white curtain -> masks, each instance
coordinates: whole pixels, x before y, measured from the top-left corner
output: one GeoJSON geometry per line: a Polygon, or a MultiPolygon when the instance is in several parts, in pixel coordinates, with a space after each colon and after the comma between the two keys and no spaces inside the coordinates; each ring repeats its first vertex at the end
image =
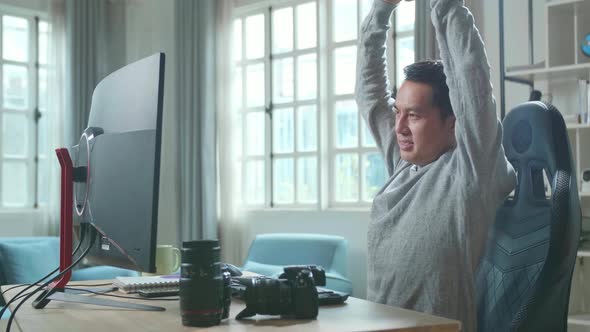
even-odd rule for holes
{"type": "Polygon", "coordinates": [[[107,8],[108,0],[96,0],[88,1],[66,0],[65,15],[66,40],[65,45],[66,52],[65,59],[66,63],[65,72],[66,82],[65,86],[66,128],[66,142],[68,146],[77,144],[82,132],[87,126],[88,117],[90,110],[92,93],[97,83],[108,74],[107,56],[108,50],[106,42],[107,14],[107,8]]]}
{"type": "Polygon", "coordinates": [[[216,29],[219,25],[218,10],[226,1],[208,0],[195,1],[189,0],[176,0],[176,47],[177,53],[176,72],[177,76],[176,95],[178,112],[179,168],[178,184],[180,189],[178,241],[205,239],[214,239],[218,238],[217,183],[217,111],[219,107],[216,95],[216,71],[219,55],[216,49],[221,42],[218,37],[221,33],[216,29]]]}
{"type": "Polygon", "coordinates": [[[53,150],[60,147],[70,147],[77,143],[82,131],[86,129],[92,94],[97,83],[113,69],[109,65],[110,54],[106,38],[108,19],[108,0],[79,1],[75,0],[51,0],[49,7],[49,19],[50,29],[48,75],[48,126],[50,154],[48,158],[49,172],[48,176],[49,194],[49,201],[43,215],[43,221],[34,233],[41,235],[57,235],[59,231],[60,199],[60,167],[53,150]]]}
{"type": "Polygon", "coordinates": [[[54,0],[50,2],[48,23],[50,28],[49,32],[48,55],[48,79],[47,86],[48,92],[47,123],[48,147],[49,145],[47,184],[49,187],[49,191],[47,206],[43,211],[42,222],[34,232],[39,235],[57,235],[59,231],[60,203],[60,166],[54,152],[55,149],[64,146],[65,136],[65,128],[64,124],[65,110],[64,104],[65,92],[64,76],[65,72],[65,0],[54,0]]]}
{"type": "Polygon", "coordinates": [[[236,140],[242,139],[235,134],[241,132],[240,125],[240,120],[236,115],[232,105],[235,93],[232,77],[233,32],[233,21],[232,21],[234,1],[224,0],[218,4],[216,31],[218,31],[218,37],[217,92],[218,112],[219,120],[218,124],[219,152],[220,163],[219,170],[221,176],[219,180],[220,195],[219,226],[222,260],[237,265],[241,265],[242,231],[245,226],[241,221],[238,209],[237,198],[242,193],[238,191],[241,179],[239,175],[241,170],[237,157],[241,152],[236,149],[238,145],[236,140]]]}
{"type": "Polygon", "coordinates": [[[438,58],[438,49],[435,42],[434,28],[432,24],[430,15],[431,11],[429,1],[415,1],[415,61],[432,60],[438,58]]]}

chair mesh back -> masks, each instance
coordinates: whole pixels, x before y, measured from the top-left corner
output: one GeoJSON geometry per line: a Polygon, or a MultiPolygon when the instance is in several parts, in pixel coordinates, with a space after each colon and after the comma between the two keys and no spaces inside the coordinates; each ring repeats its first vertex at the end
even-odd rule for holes
{"type": "Polygon", "coordinates": [[[478,331],[564,331],[567,327],[567,316],[571,278],[575,261],[580,229],[581,216],[575,175],[566,128],[562,116],[554,107],[538,102],[528,102],[517,107],[508,114],[503,123],[504,131],[503,143],[507,158],[513,165],[518,174],[518,183],[513,194],[503,204],[497,212],[496,221],[489,234],[486,252],[477,272],[478,331]]]}

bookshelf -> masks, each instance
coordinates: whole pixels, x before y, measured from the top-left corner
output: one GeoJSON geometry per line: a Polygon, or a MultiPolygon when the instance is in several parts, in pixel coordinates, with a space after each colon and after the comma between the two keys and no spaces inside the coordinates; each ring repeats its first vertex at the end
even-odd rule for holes
{"type": "Polygon", "coordinates": [[[551,67],[537,68],[514,70],[506,72],[508,78],[516,78],[521,80],[532,81],[546,80],[558,82],[562,80],[569,80],[573,79],[590,80],[590,63],[583,63],[581,64],[574,64],[551,67]]]}

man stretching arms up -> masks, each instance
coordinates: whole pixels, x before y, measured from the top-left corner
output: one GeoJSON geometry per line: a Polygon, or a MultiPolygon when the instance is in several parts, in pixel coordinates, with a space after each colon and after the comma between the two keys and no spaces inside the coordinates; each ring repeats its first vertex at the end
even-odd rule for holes
{"type": "Polygon", "coordinates": [[[496,210],[515,184],[515,172],[505,157],[502,145],[502,129],[498,119],[490,81],[490,70],[483,44],[470,12],[463,5],[463,0],[431,0],[432,18],[442,61],[416,62],[405,69],[406,78],[400,87],[395,100],[390,97],[385,63],[385,42],[389,18],[400,0],[374,0],[373,7],[361,27],[358,55],[356,95],[357,103],[383,155],[390,178],[373,200],[371,223],[368,229],[368,299],[374,301],[461,320],[464,331],[476,331],[477,325],[475,290],[475,273],[484,252],[488,228],[494,222],[496,210]]]}

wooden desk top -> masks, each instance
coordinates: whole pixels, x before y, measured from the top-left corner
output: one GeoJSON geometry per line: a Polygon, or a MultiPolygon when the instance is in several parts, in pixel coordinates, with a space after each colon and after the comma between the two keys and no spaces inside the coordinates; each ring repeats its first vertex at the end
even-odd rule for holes
{"type": "MultiPolygon", "coordinates": [[[[235,320],[235,315],[246,306],[242,301],[233,300],[230,309],[230,318],[222,321],[220,325],[207,328],[207,331],[269,331],[279,328],[284,331],[376,331],[449,332],[459,331],[460,323],[457,321],[375,303],[351,297],[343,305],[321,306],[316,320],[290,320],[282,319],[278,316],[265,316],[259,315],[240,321],[235,320]]],[[[109,299],[161,306],[167,309],[162,312],[151,312],[54,301],[50,302],[45,309],[37,310],[28,303],[22,305],[17,314],[16,319],[18,326],[14,331],[101,331],[193,331],[199,328],[182,326],[179,301],[148,301],[102,297],[109,299]]],[[[7,291],[5,298],[10,299],[19,289],[7,291]]],[[[114,292],[111,294],[133,296],[133,295],[114,292]]],[[[83,282],[84,285],[104,282],[83,282]]],[[[4,290],[10,286],[1,286],[4,290]]]]}

